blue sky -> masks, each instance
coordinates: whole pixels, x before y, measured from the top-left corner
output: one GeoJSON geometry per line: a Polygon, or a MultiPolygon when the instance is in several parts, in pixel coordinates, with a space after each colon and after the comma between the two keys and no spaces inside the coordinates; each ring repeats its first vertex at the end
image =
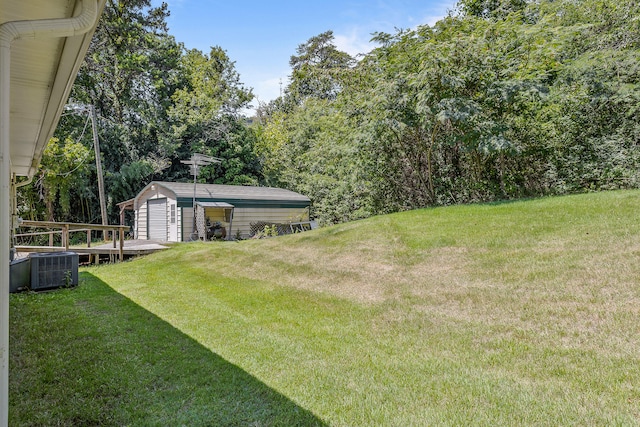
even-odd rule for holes
{"type": "MultiPolygon", "coordinates": [[[[168,19],[169,31],[179,42],[183,42],[187,48],[195,48],[208,53],[211,46],[219,46],[227,51],[245,85],[254,89],[254,93],[260,101],[267,102],[279,96],[280,82],[285,86],[290,73],[289,58],[295,53],[297,46],[314,36],[329,30],[333,30],[337,47],[353,55],[366,52],[373,47],[370,43],[371,33],[379,31],[393,33],[395,28],[413,28],[422,24],[433,24],[455,6],[456,0],[376,0],[368,1],[346,0],[311,1],[297,0],[236,2],[228,0],[163,0],[168,4],[171,15],[168,19]]],[[[162,0],[152,0],[152,4],[158,5],[162,0]]]]}

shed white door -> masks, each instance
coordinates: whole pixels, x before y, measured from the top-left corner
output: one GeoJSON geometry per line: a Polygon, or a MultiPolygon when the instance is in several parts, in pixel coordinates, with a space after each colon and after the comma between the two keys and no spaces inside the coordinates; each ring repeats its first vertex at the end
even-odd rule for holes
{"type": "Polygon", "coordinates": [[[148,239],[152,240],[165,241],[167,240],[167,199],[152,199],[147,201],[148,213],[148,239]]]}

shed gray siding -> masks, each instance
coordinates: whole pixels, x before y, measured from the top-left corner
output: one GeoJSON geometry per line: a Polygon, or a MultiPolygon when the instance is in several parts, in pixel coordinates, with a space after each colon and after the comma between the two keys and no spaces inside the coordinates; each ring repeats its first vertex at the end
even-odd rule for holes
{"type": "Polygon", "coordinates": [[[256,208],[236,208],[234,213],[232,237],[235,237],[238,230],[243,238],[249,237],[251,223],[260,221],[284,224],[295,222],[304,221],[309,219],[309,213],[308,208],[264,208],[258,207],[256,208]]]}

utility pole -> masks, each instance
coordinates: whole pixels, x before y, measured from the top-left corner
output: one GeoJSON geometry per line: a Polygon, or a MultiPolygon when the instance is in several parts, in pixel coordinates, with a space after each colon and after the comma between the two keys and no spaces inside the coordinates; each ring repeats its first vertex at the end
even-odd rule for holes
{"type": "Polygon", "coordinates": [[[92,104],[89,107],[92,123],[93,139],[96,163],[98,183],[99,197],[101,213],[102,225],[108,225],[108,220],[106,206],[104,187],[104,182],[99,143],[97,128],[97,118],[95,108],[92,104]]]}

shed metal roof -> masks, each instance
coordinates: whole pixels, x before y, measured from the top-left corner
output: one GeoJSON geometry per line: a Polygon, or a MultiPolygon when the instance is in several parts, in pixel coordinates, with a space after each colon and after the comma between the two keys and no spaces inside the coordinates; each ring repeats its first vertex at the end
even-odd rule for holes
{"type": "MultiPolygon", "coordinates": [[[[244,200],[282,201],[311,202],[308,197],[292,191],[280,188],[232,185],[208,184],[196,184],[196,199],[215,199],[244,200]]],[[[194,192],[194,187],[193,183],[162,182],[152,182],[147,187],[155,184],[166,188],[175,193],[177,198],[193,198],[194,192]]]]}

